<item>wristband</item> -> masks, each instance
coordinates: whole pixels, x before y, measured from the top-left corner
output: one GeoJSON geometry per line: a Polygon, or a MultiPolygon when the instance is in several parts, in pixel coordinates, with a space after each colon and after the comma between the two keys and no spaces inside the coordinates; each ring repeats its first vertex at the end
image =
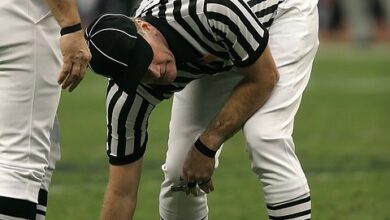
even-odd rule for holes
{"type": "Polygon", "coordinates": [[[195,148],[201,152],[202,154],[210,158],[214,158],[216,153],[216,151],[209,149],[206,145],[201,142],[200,138],[198,138],[194,144],[195,148]]]}
{"type": "Polygon", "coordinates": [[[76,24],[71,26],[69,26],[62,28],[60,32],[61,36],[72,33],[82,30],[81,23],[76,24]]]}

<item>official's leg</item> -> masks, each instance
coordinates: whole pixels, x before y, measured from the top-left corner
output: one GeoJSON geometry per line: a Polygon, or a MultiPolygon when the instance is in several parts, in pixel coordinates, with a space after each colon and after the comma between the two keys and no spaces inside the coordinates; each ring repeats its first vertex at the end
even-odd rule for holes
{"type": "MultiPolygon", "coordinates": [[[[171,186],[178,183],[183,161],[188,150],[196,138],[208,123],[210,119],[220,107],[222,102],[227,98],[221,94],[229,95],[232,86],[237,83],[240,78],[232,79],[226,75],[222,75],[199,80],[190,84],[186,89],[176,95],[173,103],[167,157],[163,170],[165,177],[160,194],[160,214],[164,220],[200,219],[207,212],[206,197],[192,198],[170,191],[171,186]],[[222,81],[225,76],[229,83],[222,81]]],[[[294,5],[294,1],[288,1],[292,5],[284,4],[285,10],[280,10],[279,14],[283,15],[277,29],[270,31],[271,45],[275,51],[277,64],[284,77],[279,83],[275,93],[284,92],[273,99],[278,100],[275,109],[282,112],[285,122],[279,127],[292,126],[292,122],[300,101],[302,93],[306,85],[310,75],[311,66],[318,44],[317,34],[318,30],[318,20],[315,8],[316,2],[312,1],[310,5],[294,5]],[[288,7],[296,7],[295,14],[290,11],[288,7]],[[301,11],[308,17],[302,16],[301,11]],[[295,33],[299,33],[293,39],[295,33]],[[298,25],[296,30],[294,25],[298,25]]],[[[302,200],[307,207],[308,186],[304,175],[294,152],[291,136],[287,142],[289,142],[290,152],[282,157],[283,162],[286,158],[293,161],[295,168],[286,171],[288,175],[285,179],[281,178],[276,181],[270,183],[274,185],[281,181],[281,183],[289,182],[299,187],[292,187],[285,198],[272,199],[273,195],[282,193],[270,191],[266,193],[266,200],[269,206],[294,200],[302,200]],[[295,180],[299,178],[298,185],[295,180]],[[294,179],[292,183],[290,178],[294,179]]],[[[257,142],[257,138],[263,138],[261,131],[271,130],[282,140],[278,140],[283,143],[285,137],[280,137],[283,130],[271,128],[276,124],[270,122],[266,128],[262,128],[257,119],[251,120],[256,123],[249,122],[245,129],[252,160],[253,156],[251,148],[264,149],[263,143],[257,142]]],[[[262,172],[261,165],[255,157],[253,169],[259,176],[262,172]]],[[[270,170],[283,177],[285,170],[280,170],[270,170]]],[[[260,179],[265,183],[269,180],[266,173],[264,178],[260,179]]],[[[273,114],[270,118],[276,122],[277,117],[273,114]]],[[[253,150],[257,152],[261,157],[261,150],[253,150]]],[[[293,209],[292,212],[300,212],[298,211],[293,209]]],[[[278,152],[272,155],[276,156],[278,152]]]]}
{"type": "Polygon", "coordinates": [[[30,219],[35,218],[35,212],[39,189],[48,163],[48,155],[50,147],[50,132],[59,101],[60,89],[57,83],[57,75],[61,62],[59,47],[59,27],[55,20],[50,14],[43,1],[29,1],[5,0],[0,2],[0,19],[8,24],[0,29],[0,120],[0,219],[21,218],[30,219]]]}
{"type": "Polygon", "coordinates": [[[315,1],[291,0],[281,4],[277,12],[278,14],[270,30],[270,40],[269,44],[279,72],[280,78],[270,98],[265,105],[250,118],[246,123],[243,130],[247,143],[247,148],[251,161],[252,169],[262,182],[269,216],[270,219],[310,219],[311,208],[310,193],[308,183],[299,161],[295,153],[295,148],[292,136],[293,130],[294,118],[300,104],[303,92],[309,80],[313,62],[318,46],[318,15],[315,1]]]}
{"type": "Polygon", "coordinates": [[[107,220],[111,219],[120,220],[127,220],[132,219],[135,211],[137,198],[137,194],[140,180],[142,167],[142,163],[143,159],[142,158],[132,163],[124,165],[110,165],[109,170],[109,180],[105,194],[104,199],[102,211],[101,219],[107,220]]]}
{"type": "Polygon", "coordinates": [[[47,168],[39,191],[37,208],[36,213],[36,219],[34,220],[44,220],[46,216],[47,207],[48,199],[49,188],[56,163],[60,160],[61,155],[60,148],[60,134],[58,118],[56,116],[54,123],[52,131],[51,129],[50,138],[51,144],[50,148],[49,161],[49,165],[47,168]]]}
{"type": "MultiPolygon", "coordinates": [[[[168,149],[165,164],[161,167],[164,173],[165,179],[161,186],[160,197],[160,215],[165,220],[196,220],[207,219],[208,212],[206,195],[202,193],[196,197],[188,196],[183,192],[173,192],[170,190],[173,185],[177,185],[180,181],[183,164],[188,151],[200,134],[215,115],[229,95],[231,90],[241,78],[239,74],[233,71],[232,73],[208,77],[193,81],[182,91],[176,94],[173,101],[168,144],[168,149]]],[[[216,158],[216,167],[219,161],[216,158]]]]}

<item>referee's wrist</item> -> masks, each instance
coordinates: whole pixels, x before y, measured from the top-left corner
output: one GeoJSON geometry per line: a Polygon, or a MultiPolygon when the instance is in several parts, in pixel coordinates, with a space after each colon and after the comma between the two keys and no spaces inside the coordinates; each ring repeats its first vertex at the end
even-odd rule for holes
{"type": "Polygon", "coordinates": [[[72,25],[66,26],[61,28],[60,33],[61,37],[62,36],[73,33],[77,32],[83,29],[82,28],[80,21],[79,23],[72,25]]]}
{"type": "Polygon", "coordinates": [[[218,151],[211,149],[203,143],[200,139],[200,137],[199,137],[194,144],[195,148],[201,153],[206,156],[210,158],[215,158],[216,152],[218,151]]]}

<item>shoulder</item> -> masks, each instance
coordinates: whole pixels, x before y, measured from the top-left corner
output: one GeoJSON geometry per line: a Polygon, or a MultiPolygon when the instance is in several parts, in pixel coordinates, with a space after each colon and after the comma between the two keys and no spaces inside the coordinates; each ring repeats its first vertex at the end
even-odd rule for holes
{"type": "Polygon", "coordinates": [[[224,32],[241,32],[241,34],[258,32],[262,35],[266,30],[254,13],[245,1],[241,0],[205,0],[205,13],[208,20],[209,25],[216,30],[224,32]]]}
{"type": "Polygon", "coordinates": [[[225,24],[237,25],[244,24],[250,28],[250,26],[254,26],[257,28],[259,21],[252,10],[246,3],[245,1],[241,0],[205,0],[205,13],[211,25],[217,25],[222,23],[225,24]]]}
{"type": "Polygon", "coordinates": [[[227,16],[232,15],[242,14],[245,11],[250,11],[251,13],[250,9],[244,1],[240,0],[205,0],[205,9],[206,13],[219,13],[223,14],[227,16]]]}

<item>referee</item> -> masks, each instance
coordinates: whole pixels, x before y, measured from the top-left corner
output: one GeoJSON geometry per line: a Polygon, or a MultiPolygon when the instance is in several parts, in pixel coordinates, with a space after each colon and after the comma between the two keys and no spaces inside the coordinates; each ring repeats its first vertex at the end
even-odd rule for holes
{"type": "MultiPolygon", "coordinates": [[[[106,14],[96,19],[86,30],[86,37],[92,54],[91,67],[95,72],[110,78],[107,93],[107,151],[110,161],[110,174],[102,211],[102,219],[132,219],[135,210],[143,157],[147,143],[147,129],[149,116],[156,105],[176,93],[173,106],[167,157],[163,169],[165,176],[160,195],[160,216],[166,220],[179,219],[194,220],[207,219],[208,210],[205,195],[214,189],[211,177],[218,160],[217,152],[225,141],[243,127],[254,171],[263,184],[270,218],[310,219],[311,202],[307,182],[295,153],[291,138],[292,124],[303,90],[306,86],[317,47],[316,18],[316,2],[299,0],[281,1],[230,1],[208,0],[189,1],[173,0],[161,1],[142,1],[134,17],[106,14]],[[287,13],[285,20],[307,23],[295,26],[297,33],[290,32],[291,40],[284,38],[270,38],[274,24],[283,13],[287,13]],[[268,131],[271,137],[282,137],[287,139],[271,139],[263,146],[262,132],[268,131]],[[299,74],[296,79],[279,77],[280,70],[299,74]],[[176,192],[172,188],[182,183],[183,178],[185,183],[184,193],[176,192]],[[270,47],[279,55],[278,60],[274,60],[270,47]],[[301,40],[304,35],[307,39],[305,43],[297,44],[296,39],[301,40]],[[288,128],[283,131],[276,129],[286,124],[288,128]],[[286,89],[294,82],[297,89],[286,89]],[[264,121],[270,130],[263,129],[264,121]],[[266,156],[269,160],[262,161],[266,156]],[[195,196],[185,196],[191,193],[195,196]]],[[[283,28],[277,32],[291,31],[285,23],[283,28]]]]}

